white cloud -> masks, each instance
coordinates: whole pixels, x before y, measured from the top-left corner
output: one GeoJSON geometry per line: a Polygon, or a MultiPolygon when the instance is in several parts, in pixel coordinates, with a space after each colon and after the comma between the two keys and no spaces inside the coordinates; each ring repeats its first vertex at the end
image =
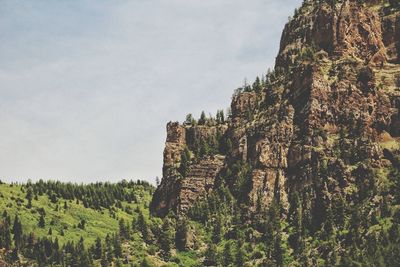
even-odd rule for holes
{"type": "Polygon", "coordinates": [[[156,175],[160,176],[166,122],[170,120],[182,120],[187,112],[198,115],[202,109],[214,113],[217,108],[228,107],[232,90],[240,86],[245,76],[251,80],[257,75],[265,73],[267,66],[272,66],[278,49],[280,35],[287,18],[299,4],[301,0],[256,0],[252,1],[228,0],[188,1],[181,0],[115,1],[2,1],[0,12],[0,119],[0,176],[2,180],[51,179],[71,180],[75,181],[114,180],[125,178],[139,178],[153,181],[156,175]]]}

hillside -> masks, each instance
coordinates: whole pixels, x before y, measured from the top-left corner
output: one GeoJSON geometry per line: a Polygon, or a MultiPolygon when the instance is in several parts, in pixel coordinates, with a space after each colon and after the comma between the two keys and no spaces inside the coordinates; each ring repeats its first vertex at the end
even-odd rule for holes
{"type": "MultiPolygon", "coordinates": [[[[140,213],[147,219],[149,215],[147,207],[154,189],[151,185],[144,182],[129,182],[125,181],[115,184],[101,183],[86,185],[67,184],[58,182],[45,182],[41,181],[37,183],[19,184],[0,184],[0,198],[1,224],[0,247],[5,248],[0,254],[0,258],[9,262],[17,262],[19,258],[21,263],[30,264],[37,262],[47,265],[61,260],[62,256],[55,248],[64,248],[72,244],[77,246],[82,238],[85,248],[95,245],[97,239],[104,241],[119,232],[121,227],[121,221],[125,224],[126,228],[134,230],[140,213]],[[7,251],[7,247],[11,249],[16,247],[14,230],[16,215],[21,225],[21,242],[32,248],[19,248],[22,255],[12,255],[12,251],[7,251]],[[43,247],[44,251],[35,251],[38,247],[34,244],[40,240],[44,241],[43,247]],[[48,241],[57,243],[51,244],[52,249],[45,246],[48,241]],[[41,225],[41,216],[43,216],[43,224],[41,225]],[[38,260],[41,256],[42,263],[38,260]],[[41,252],[48,255],[40,255],[41,252]]],[[[130,255],[138,260],[146,254],[142,247],[141,238],[133,231],[131,239],[124,242],[124,246],[130,246],[126,250],[136,248],[130,255]]],[[[63,255],[65,262],[73,255],[63,255]]]]}
{"type": "Polygon", "coordinates": [[[47,182],[20,184],[0,184],[0,263],[18,266],[306,266],[400,266],[400,5],[398,1],[362,0],[305,0],[284,28],[275,67],[250,84],[245,84],[234,92],[230,109],[226,112],[219,110],[215,117],[207,117],[203,112],[198,120],[189,113],[184,123],[168,122],[164,154],[163,177],[156,189],[144,182],[128,182],[82,185],[47,182]]]}

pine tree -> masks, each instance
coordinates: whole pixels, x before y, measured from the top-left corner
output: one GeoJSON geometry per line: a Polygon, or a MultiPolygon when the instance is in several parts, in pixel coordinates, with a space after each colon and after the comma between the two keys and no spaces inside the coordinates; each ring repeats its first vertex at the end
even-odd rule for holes
{"type": "Polygon", "coordinates": [[[213,240],[214,244],[218,244],[221,240],[222,230],[222,222],[221,217],[222,216],[218,215],[215,220],[212,233],[212,242],[213,240]]]}
{"type": "Polygon", "coordinates": [[[33,192],[31,187],[30,186],[27,190],[26,198],[28,201],[27,207],[29,210],[32,206],[33,192]]]}
{"type": "Polygon", "coordinates": [[[113,258],[113,254],[114,252],[113,248],[113,244],[110,236],[107,234],[105,239],[105,243],[106,247],[105,254],[107,262],[112,262],[113,258]]]}
{"type": "Polygon", "coordinates": [[[175,236],[175,244],[176,248],[180,251],[184,251],[186,248],[187,243],[188,225],[186,218],[183,218],[179,220],[176,225],[175,236]]]}
{"type": "Polygon", "coordinates": [[[1,221],[0,224],[0,248],[4,248],[7,250],[9,250],[11,243],[11,239],[9,230],[7,222],[3,219],[2,223],[1,221]],[[8,242],[6,241],[9,240],[8,242]]]}
{"type": "Polygon", "coordinates": [[[124,240],[128,240],[130,239],[130,235],[129,228],[125,223],[124,219],[120,219],[119,224],[119,231],[120,237],[124,240]]]}
{"type": "Polygon", "coordinates": [[[233,263],[233,259],[232,252],[231,244],[228,240],[228,242],[226,242],[224,247],[223,254],[223,264],[224,266],[228,266],[233,263]]]}
{"type": "Polygon", "coordinates": [[[187,125],[193,125],[195,124],[195,120],[192,115],[193,114],[188,114],[186,117],[184,124],[185,123],[187,125]]]}
{"type": "Polygon", "coordinates": [[[98,237],[97,237],[95,242],[94,251],[93,256],[94,254],[94,259],[98,259],[102,258],[103,252],[101,239],[98,237]]]}
{"type": "Polygon", "coordinates": [[[122,256],[122,248],[120,236],[117,234],[115,234],[113,240],[114,254],[116,258],[121,258],[122,256]]]}
{"type": "Polygon", "coordinates": [[[92,263],[88,253],[84,246],[84,241],[83,237],[81,237],[76,249],[77,254],[77,258],[78,266],[92,266],[92,263]]]}
{"type": "Polygon", "coordinates": [[[245,252],[243,250],[242,246],[242,242],[240,241],[237,242],[236,257],[236,266],[244,266],[245,260],[245,252]]]}
{"type": "Polygon", "coordinates": [[[188,148],[186,146],[181,155],[181,159],[180,166],[178,170],[183,177],[186,177],[189,171],[190,167],[191,158],[191,154],[188,148]]]}
{"type": "Polygon", "coordinates": [[[275,239],[274,246],[273,258],[277,267],[282,267],[283,265],[284,253],[282,245],[282,237],[280,232],[276,235],[275,239]]]}
{"type": "Polygon", "coordinates": [[[203,138],[200,142],[199,156],[200,158],[204,157],[208,155],[210,151],[209,145],[203,138]]]}
{"type": "Polygon", "coordinates": [[[147,257],[144,257],[140,264],[140,267],[155,267],[155,263],[154,265],[147,257]]]}
{"type": "Polygon", "coordinates": [[[160,236],[159,245],[160,243],[161,254],[164,260],[168,261],[171,255],[171,246],[172,242],[171,231],[170,223],[168,218],[165,218],[163,222],[162,229],[160,236]]]}
{"type": "Polygon", "coordinates": [[[149,242],[149,229],[145,218],[141,210],[139,210],[138,219],[137,223],[139,231],[141,232],[143,240],[146,242],[149,242]]]}
{"type": "Polygon", "coordinates": [[[290,216],[291,223],[293,226],[293,233],[290,234],[289,239],[289,243],[292,248],[293,248],[295,253],[299,254],[301,253],[303,232],[302,215],[301,201],[298,192],[295,192],[293,196],[293,200],[291,204],[289,212],[290,216]]]}
{"type": "Polygon", "coordinates": [[[217,248],[215,244],[211,243],[209,243],[207,247],[207,249],[205,253],[205,258],[203,262],[203,265],[206,266],[217,266],[217,248]]]}
{"type": "Polygon", "coordinates": [[[101,262],[100,260],[101,267],[108,267],[109,265],[109,263],[107,259],[106,253],[104,250],[103,253],[101,255],[101,262]]]}
{"type": "Polygon", "coordinates": [[[21,247],[22,239],[22,226],[20,221],[18,215],[16,215],[14,221],[12,232],[14,236],[14,243],[16,248],[18,249],[21,247]]]}
{"type": "Polygon", "coordinates": [[[202,111],[201,114],[199,121],[198,119],[198,124],[201,125],[205,125],[206,121],[206,119],[207,119],[204,111],[202,111]]]}
{"type": "Polygon", "coordinates": [[[40,217],[38,224],[38,225],[40,228],[44,228],[45,226],[45,219],[43,214],[41,214],[40,217]]]}

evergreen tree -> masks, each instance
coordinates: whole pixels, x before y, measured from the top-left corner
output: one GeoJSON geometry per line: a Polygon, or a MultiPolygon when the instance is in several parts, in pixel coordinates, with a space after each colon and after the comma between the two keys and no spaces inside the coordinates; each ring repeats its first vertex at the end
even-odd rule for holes
{"type": "Polygon", "coordinates": [[[31,187],[30,187],[27,189],[26,198],[28,201],[27,207],[29,210],[32,206],[33,192],[31,187]]]}
{"type": "Polygon", "coordinates": [[[160,234],[160,238],[159,243],[160,244],[161,254],[164,260],[168,261],[171,255],[171,247],[172,241],[171,232],[171,228],[170,223],[168,218],[165,218],[163,221],[162,230],[160,234]]]}
{"type": "Polygon", "coordinates": [[[44,228],[45,226],[45,219],[43,214],[41,214],[39,220],[38,225],[40,228],[44,228]]]}
{"type": "Polygon", "coordinates": [[[207,156],[209,154],[210,150],[209,144],[208,144],[203,138],[200,142],[199,157],[201,158],[207,156]]]}
{"type": "Polygon", "coordinates": [[[192,115],[193,114],[188,114],[186,117],[185,122],[183,122],[187,125],[195,125],[195,120],[192,115]]]}
{"type": "Polygon", "coordinates": [[[109,262],[107,258],[106,253],[104,250],[101,255],[101,258],[100,263],[101,267],[107,267],[109,266],[109,262]]]}
{"type": "Polygon", "coordinates": [[[186,177],[189,171],[190,167],[191,158],[191,154],[188,148],[186,146],[181,155],[181,159],[180,166],[178,170],[183,177],[186,177]]]}
{"type": "Polygon", "coordinates": [[[176,225],[175,236],[175,244],[176,248],[180,251],[182,251],[186,250],[187,240],[188,228],[188,224],[186,218],[179,219],[176,225]]]}
{"type": "Polygon", "coordinates": [[[77,258],[78,266],[92,266],[92,263],[88,253],[84,246],[84,241],[83,237],[81,237],[76,249],[77,254],[77,258]]]}
{"type": "Polygon", "coordinates": [[[119,231],[120,237],[124,240],[129,240],[130,238],[130,233],[129,228],[125,223],[124,219],[120,219],[119,224],[119,231]]]}
{"type": "Polygon", "coordinates": [[[120,236],[117,234],[115,234],[113,240],[114,254],[116,258],[121,258],[122,256],[122,248],[120,236]]]}
{"type": "Polygon", "coordinates": [[[155,264],[154,264],[146,257],[145,256],[140,264],[140,267],[155,267],[155,264]]]}
{"type": "Polygon", "coordinates": [[[207,120],[204,110],[203,112],[202,110],[200,118],[198,121],[198,124],[200,125],[204,125],[206,124],[206,120],[207,120]]]}
{"type": "Polygon", "coordinates": [[[217,266],[218,261],[217,258],[217,248],[215,244],[211,243],[209,243],[207,247],[207,249],[205,253],[205,258],[203,262],[203,265],[206,266],[217,266]]]}
{"type": "Polygon", "coordinates": [[[245,262],[245,253],[242,247],[242,242],[238,241],[237,243],[236,256],[236,266],[244,266],[245,262]]]}
{"type": "Polygon", "coordinates": [[[97,236],[95,243],[93,257],[94,255],[94,259],[98,259],[102,258],[103,254],[104,254],[103,252],[101,239],[98,237],[97,236]]]}
{"type": "Polygon", "coordinates": [[[113,259],[113,252],[114,254],[113,244],[111,238],[109,234],[107,234],[105,240],[106,249],[105,252],[106,261],[110,263],[113,259]]]}
{"type": "Polygon", "coordinates": [[[17,249],[21,248],[22,240],[22,226],[20,221],[18,215],[16,215],[14,221],[12,232],[14,236],[14,242],[15,246],[17,249]]]}
{"type": "Polygon", "coordinates": [[[212,233],[212,241],[216,244],[217,244],[221,241],[222,229],[222,223],[221,216],[218,215],[216,219],[215,220],[212,233]]]}
{"type": "Polygon", "coordinates": [[[143,240],[148,243],[150,235],[148,226],[145,218],[141,210],[139,210],[138,219],[137,223],[139,231],[141,232],[143,240]]]}
{"type": "Polygon", "coordinates": [[[223,253],[223,257],[222,255],[223,261],[223,265],[225,266],[229,266],[233,263],[233,259],[232,252],[231,244],[229,241],[225,243],[223,253]]]}
{"type": "Polygon", "coordinates": [[[302,219],[303,221],[302,214],[301,201],[298,192],[293,193],[293,200],[290,206],[289,214],[291,222],[293,226],[293,232],[290,234],[289,239],[289,243],[292,248],[293,248],[295,253],[300,254],[301,254],[302,245],[303,231],[304,233],[302,219]]]}

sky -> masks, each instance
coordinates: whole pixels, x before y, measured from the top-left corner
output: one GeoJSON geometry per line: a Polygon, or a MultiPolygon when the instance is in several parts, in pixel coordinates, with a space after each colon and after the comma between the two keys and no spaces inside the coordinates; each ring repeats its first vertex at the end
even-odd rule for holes
{"type": "Polygon", "coordinates": [[[216,110],[228,108],[234,88],[242,86],[245,78],[250,82],[274,65],[282,30],[289,17],[300,4],[302,0],[134,0],[130,1],[122,0],[62,0],[58,1],[36,0],[0,0],[0,180],[10,182],[23,182],[29,180],[48,179],[74,182],[117,181],[124,179],[141,179],[154,183],[156,175],[161,178],[163,152],[166,135],[166,123],[170,121],[183,121],[186,114],[191,113],[198,118],[202,110],[215,114],[216,110]]]}

